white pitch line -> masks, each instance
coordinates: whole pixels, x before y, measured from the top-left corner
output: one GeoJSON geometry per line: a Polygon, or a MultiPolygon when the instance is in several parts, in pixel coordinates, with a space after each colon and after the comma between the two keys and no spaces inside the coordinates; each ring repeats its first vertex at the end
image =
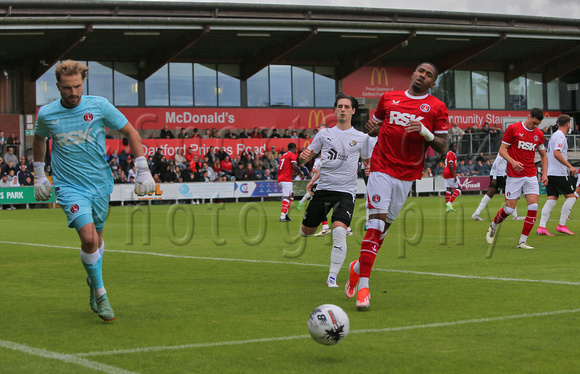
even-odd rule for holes
{"type": "Polygon", "coordinates": [[[6,348],[32,355],[62,361],[71,364],[82,366],[90,369],[112,374],[134,374],[134,372],[127,371],[116,367],[84,359],[76,356],[77,355],[63,354],[54,352],[43,349],[35,348],[26,345],[3,340],[0,340],[0,347],[6,348]]]}
{"type": "MultiPolygon", "coordinates": [[[[453,274],[430,272],[424,272],[408,270],[386,269],[375,268],[374,271],[410,274],[456,278],[486,280],[512,282],[524,282],[535,283],[556,284],[580,286],[580,282],[549,280],[545,280],[518,278],[494,277],[477,276],[471,275],[453,274]]],[[[319,267],[328,267],[328,264],[322,264],[304,263],[288,261],[255,260],[247,259],[224,258],[208,257],[180,255],[150,252],[119,250],[112,250],[106,249],[107,252],[144,255],[172,258],[180,258],[200,260],[241,262],[273,264],[280,264],[304,266],[319,267]]],[[[69,249],[79,249],[79,247],[58,246],[41,244],[0,241],[0,243],[5,244],[34,246],[69,249]]]]}
{"type": "MultiPolygon", "coordinates": [[[[216,347],[271,342],[310,338],[310,335],[296,335],[284,337],[256,339],[208,343],[187,344],[174,346],[165,346],[149,347],[119,350],[80,353],[73,355],[77,357],[104,356],[123,354],[130,354],[148,352],[152,352],[198,348],[216,347]]],[[[579,313],[580,309],[573,309],[571,310],[563,310],[548,312],[543,312],[515,315],[496,317],[467,320],[418,325],[385,328],[381,329],[366,329],[349,331],[353,334],[390,332],[445,327],[452,327],[460,325],[503,321],[526,318],[542,317],[566,314],[579,313]]]]}

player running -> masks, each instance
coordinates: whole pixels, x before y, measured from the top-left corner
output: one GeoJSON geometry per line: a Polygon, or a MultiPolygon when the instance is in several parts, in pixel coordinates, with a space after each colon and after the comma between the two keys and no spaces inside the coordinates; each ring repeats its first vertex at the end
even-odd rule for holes
{"type": "Polygon", "coordinates": [[[573,236],[575,234],[569,230],[566,225],[569,214],[576,201],[574,181],[572,180],[577,174],[576,168],[569,163],[567,154],[568,150],[567,140],[565,135],[570,129],[570,116],[563,114],[558,117],[557,122],[558,130],[553,133],[549,140],[547,151],[548,161],[548,171],[547,200],[541,212],[541,217],[537,233],[539,235],[553,236],[547,229],[547,222],[560,194],[564,195],[566,199],[562,206],[560,214],[559,224],[555,231],[573,236]]]}
{"type": "Polygon", "coordinates": [[[57,66],[55,71],[57,86],[62,98],[40,108],[37,119],[33,144],[35,182],[34,191],[36,200],[45,201],[49,199],[52,193],[52,188],[44,172],[44,160],[46,152],[46,137],[52,138],[51,164],[56,198],[66,215],[68,226],[77,230],[81,243],[80,258],[88,276],[86,280],[90,290],[90,307],[103,320],[110,321],[115,318],[104,286],[102,274],[102,264],[105,247],[103,239],[103,232],[107,215],[110,195],[113,188],[113,179],[110,168],[106,161],[105,127],[118,130],[128,138],[137,170],[135,181],[135,192],[142,196],[154,191],[155,185],[144,156],[143,147],[139,134],[123,115],[105,98],[94,96],[84,96],[83,91],[85,80],[88,74],[88,67],[79,62],[67,60],[57,66]]]}
{"type": "Polygon", "coordinates": [[[319,131],[309,146],[300,154],[300,162],[306,163],[317,153],[322,153],[322,159],[318,184],[311,202],[306,210],[300,231],[301,235],[306,237],[314,234],[322,221],[326,220],[327,215],[332,208],[333,238],[333,245],[331,253],[331,263],[327,283],[328,287],[338,287],[336,280],[347,254],[347,245],[346,241],[347,229],[351,222],[354,210],[357,187],[357,172],[360,158],[366,161],[371,157],[369,136],[353,128],[351,122],[352,118],[358,107],[358,103],[355,98],[339,93],[334,104],[334,108],[337,118],[337,125],[332,128],[326,128],[319,131]]]}
{"type": "Polygon", "coordinates": [[[381,98],[373,118],[368,121],[366,127],[371,136],[378,136],[378,141],[372,154],[367,191],[368,206],[371,213],[367,222],[367,229],[361,248],[359,259],[349,264],[350,275],[345,288],[345,293],[348,298],[353,298],[358,288],[356,305],[359,310],[364,310],[370,307],[369,279],[375,259],[390,226],[397,217],[405,202],[414,180],[421,179],[424,167],[425,151],[430,146],[437,152],[443,154],[447,145],[448,111],[444,103],[429,94],[429,89],[434,86],[438,73],[436,68],[432,63],[424,62],[417,66],[412,75],[410,87],[407,91],[386,92],[381,98]]]}
{"type": "MultiPolygon", "coordinates": [[[[481,201],[476,210],[471,217],[477,221],[483,221],[484,219],[480,217],[481,213],[491,199],[496,194],[498,190],[505,190],[507,161],[498,153],[490,171],[490,182],[486,194],[482,197],[481,201]]],[[[513,218],[515,220],[523,219],[523,217],[519,217],[517,211],[517,207],[514,207],[513,218]]]]}
{"type": "Polygon", "coordinates": [[[278,169],[278,173],[277,180],[283,192],[283,196],[280,219],[280,222],[290,222],[291,220],[287,214],[294,198],[292,179],[293,181],[293,172],[295,172],[303,177],[304,173],[300,169],[297,163],[297,144],[292,142],[288,144],[288,151],[281,157],[278,169]]]}
{"type": "Polygon", "coordinates": [[[506,219],[513,212],[519,198],[523,192],[528,205],[528,210],[517,248],[534,249],[527,244],[527,239],[536,221],[539,195],[539,188],[537,178],[537,172],[534,161],[536,150],[541,157],[542,171],[541,183],[546,186],[548,180],[547,173],[548,165],[544,142],[545,142],[543,132],[537,128],[543,119],[543,112],[537,108],[533,108],[525,121],[510,125],[505,131],[499,151],[508,163],[505,196],[506,201],[505,206],[498,211],[494,219],[490,224],[485,238],[489,244],[493,243],[498,225],[506,219]]]}
{"type": "Polygon", "coordinates": [[[457,143],[452,143],[448,152],[446,156],[445,163],[445,167],[443,175],[445,183],[446,191],[446,204],[445,204],[447,212],[453,212],[457,211],[453,208],[453,202],[461,192],[457,177],[456,171],[457,163],[457,158],[456,154],[457,150],[457,143]]]}

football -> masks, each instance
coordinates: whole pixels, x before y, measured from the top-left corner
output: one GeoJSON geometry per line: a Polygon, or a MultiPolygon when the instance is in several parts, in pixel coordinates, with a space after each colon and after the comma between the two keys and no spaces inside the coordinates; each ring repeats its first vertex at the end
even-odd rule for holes
{"type": "Polygon", "coordinates": [[[335,345],[344,339],[348,333],[350,325],[348,316],[343,309],[338,306],[331,304],[325,304],[316,308],[311,314],[308,321],[308,329],[313,339],[317,342],[324,345],[335,345]]]}

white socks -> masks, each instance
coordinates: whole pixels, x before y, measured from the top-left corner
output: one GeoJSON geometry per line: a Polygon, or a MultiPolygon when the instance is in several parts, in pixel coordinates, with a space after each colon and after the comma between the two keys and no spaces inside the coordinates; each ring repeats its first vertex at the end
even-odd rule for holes
{"type": "Polygon", "coordinates": [[[570,214],[570,212],[576,201],[576,198],[572,197],[573,198],[567,198],[562,207],[560,217],[559,224],[562,225],[566,225],[568,217],[570,214]]]}
{"type": "Polygon", "coordinates": [[[548,199],[542,209],[541,213],[541,217],[540,221],[539,226],[540,227],[546,228],[546,226],[550,216],[552,210],[557,203],[557,200],[548,199]]]}
{"type": "Polygon", "coordinates": [[[339,226],[333,229],[333,245],[331,253],[331,261],[329,273],[329,276],[333,276],[336,280],[337,275],[341,268],[346,258],[347,250],[347,246],[346,239],[347,233],[345,227],[339,226]]]}

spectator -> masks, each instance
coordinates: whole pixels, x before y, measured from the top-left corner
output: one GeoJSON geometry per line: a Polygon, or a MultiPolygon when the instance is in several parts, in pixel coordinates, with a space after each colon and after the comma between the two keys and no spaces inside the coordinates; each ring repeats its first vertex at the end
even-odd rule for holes
{"type": "Polygon", "coordinates": [[[483,163],[487,162],[486,161],[486,158],[484,154],[484,152],[480,152],[478,156],[476,158],[476,162],[481,161],[483,163]]]}
{"type": "Polygon", "coordinates": [[[230,156],[226,154],[225,158],[221,162],[221,171],[227,176],[231,176],[231,175],[233,171],[233,165],[230,159],[230,156]]]}
{"type": "Polygon", "coordinates": [[[20,186],[24,186],[25,182],[26,182],[26,178],[30,177],[33,181],[33,176],[31,172],[26,168],[26,164],[20,164],[20,167],[18,172],[16,176],[18,183],[20,186]]]}
{"type": "Polygon", "coordinates": [[[433,177],[433,173],[429,167],[426,167],[422,175],[423,178],[428,177],[433,177]]]}
{"type": "Polygon", "coordinates": [[[284,135],[283,133],[282,138],[291,138],[290,131],[289,129],[285,129],[284,131],[284,135]]]}
{"type": "Polygon", "coordinates": [[[303,139],[308,139],[310,138],[308,134],[307,133],[306,129],[303,129],[299,135],[298,138],[303,139]]]}
{"type": "Polygon", "coordinates": [[[193,174],[190,167],[189,168],[189,164],[186,164],[186,167],[182,169],[181,170],[181,174],[182,182],[186,183],[188,182],[192,182],[193,180],[193,174]]]}
{"type": "Polygon", "coordinates": [[[468,174],[466,175],[474,175],[476,174],[475,170],[475,166],[473,163],[472,159],[468,158],[467,162],[466,167],[468,171],[468,174]]]}
{"type": "Polygon", "coordinates": [[[257,127],[254,127],[253,131],[250,135],[251,138],[256,138],[260,139],[262,138],[262,134],[259,131],[257,127]]]}
{"type": "Polygon", "coordinates": [[[263,177],[262,175],[262,180],[276,180],[276,177],[272,175],[269,169],[265,169],[264,172],[263,177]]]}
{"type": "Polygon", "coordinates": [[[0,159],[0,173],[1,175],[2,169],[4,166],[3,158],[1,156],[0,159]]]}
{"type": "Polygon", "coordinates": [[[201,137],[204,139],[208,139],[212,138],[211,130],[209,129],[205,129],[204,131],[204,135],[201,137]]]}
{"type": "Polygon", "coordinates": [[[184,155],[183,154],[183,150],[182,148],[178,148],[174,157],[175,163],[178,166],[182,169],[185,168],[185,165],[187,161],[184,155]]]}
{"type": "Polygon", "coordinates": [[[211,134],[211,138],[220,138],[220,136],[218,130],[216,128],[212,128],[211,134]]]}
{"type": "Polygon", "coordinates": [[[240,131],[239,138],[243,139],[250,138],[250,135],[247,128],[245,128],[241,133],[240,131]]]}
{"type": "MultiPolygon", "coordinates": [[[[120,179],[120,173],[121,169],[119,164],[117,163],[117,159],[113,157],[109,163],[109,164],[113,177],[114,180],[117,181],[120,179]]],[[[115,182],[113,183],[117,183],[119,182],[115,182]]]]}
{"type": "Polygon", "coordinates": [[[135,163],[133,158],[131,154],[129,154],[126,159],[125,162],[125,167],[121,166],[122,170],[126,172],[126,173],[134,167],[135,167],[135,163]]]}
{"type": "Polygon", "coordinates": [[[171,183],[177,181],[175,180],[174,179],[174,175],[171,169],[171,164],[167,163],[159,175],[160,180],[165,183],[171,183]]]}
{"type": "Polygon", "coordinates": [[[5,136],[3,131],[0,131],[0,154],[3,153],[4,149],[4,145],[6,144],[6,140],[7,140],[5,136]]]}
{"type": "Polygon", "coordinates": [[[127,177],[124,171],[122,169],[119,173],[119,179],[117,179],[113,182],[115,183],[120,184],[126,184],[128,182],[127,177]]]}
{"type": "Polygon", "coordinates": [[[16,169],[13,162],[11,161],[9,162],[5,162],[5,163],[2,169],[2,173],[7,174],[7,175],[10,174],[10,171],[14,171],[15,174],[17,170],[16,169]]]}
{"type": "Polygon", "coordinates": [[[268,137],[271,138],[279,138],[281,137],[279,133],[278,135],[277,129],[273,128],[275,129],[272,129],[272,132],[270,136],[268,137]]]}
{"type": "Polygon", "coordinates": [[[442,175],[444,171],[445,167],[444,163],[441,161],[439,162],[438,162],[434,170],[433,169],[433,174],[436,176],[442,175]]]}
{"type": "Polygon", "coordinates": [[[255,178],[258,180],[261,180],[264,174],[264,168],[263,163],[259,158],[255,157],[253,160],[252,165],[252,170],[253,168],[255,174],[255,178]]]}
{"type": "Polygon", "coordinates": [[[263,128],[261,132],[260,133],[262,138],[267,139],[265,138],[269,138],[268,134],[268,130],[267,128],[263,128]]]}
{"type": "Polygon", "coordinates": [[[485,175],[485,166],[481,160],[482,159],[477,159],[476,163],[474,166],[474,170],[475,174],[481,176],[481,175],[485,175]]]}
{"type": "Polygon", "coordinates": [[[173,178],[175,182],[181,183],[183,182],[182,173],[182,168],[179,166],[175,166],[174,170],[173,171],[173,178]]]}
{"type": "Polygon", "coordinates": [[[254,169],[253,167],[253,163],[249,163],[246,167],[246,179],[249,180],[256,180],[258,179],[254,169]]]}
{"type": "Polygon", "coordinates": [[[128,169],[127,162],[127,158],[130,154],[130,147],[126,146],[121,152],[118,156],[118,162],[122,169],[122,170],[127,171],[128,169]]]}
{"type": "Polygon", "coordinates": [[[234,133],[232,129],[229,129],[224,136],[224,138],[229,139],[237,139],[238,137],[238,135],[234,133]]]}
{"type": "Polygon", "coordinates": [[[221,162],[222,161],[216,160],[212,166],[211,169],[213,169],[214,174],[212,178],[211,179],[212,181],[216,180],[218,176],[220,176],[221,173],[222,175],[221,162]]]}
{"type": "Polygon", "coordinates": [[[152,139],[157,139],[157,135],[156,135],[155,131],[152,131],[149,137],[147,138],[152,139]]]}
{"type": "Polygon", "coordinates": [[[7,138],[6,143],[9,144],[20,144],[20,143],[17,136],[16,137],[15,133],[13,133],[7,138]]]}
{"type": "Polygon", "coordinates": [[[119,164],[119,160],[118,151],[115,149],[114,149],[109,157],[109,161],[110,163],[113,159],[116,160],[117,164],[119,164]]]}
{"type": "Polygon", "coordinates": [[[15,165],[18,163],[18,158],[16,154],[14,152],[14,147],[11,147],[9,146],[6,153],[4,155],[4,163],[6,164],[10,162],[12,162],[14,166],[15,165]]]}
{"type": "Polygon", "coordinates": [[[264,160],[263,161],[263,165],[264,171],[269,170],[271,175],[275,175],[277,172],[277,164],[274,157],[272,152],[266,152],[265,156],[266,156],[264,160]]]}
{"type": "MultiPolygon", "coordinates": [[[[23,155],[22,157],[21,155],[20,160],[16,165],[16,170],[20,170],[20,166],[23,165],[24,165],[27,170],[31,170],[30,166],[26,161],[26,159],[23,155]]],[[[0,162],[1,164],[1,160],[0,162]]]]}
{"type": "Polygon", "coordinates": [[[32,176],[28,176],[30,177],[26,177],[24,184],[21,186],[34,186],[34,177],[32,176]]]}
{"type": "Polygon", "coordinates": [[[200,134],[198,133],[198,129],[196,128],[194,128],[193,131],[191,138],[194,139],[200,139],[202,138],[200,134]]]}
{"type": "MultiPolygon", "coordinates": [[[[0,188],[7,187],[14,187],[12,182],[13,181],[9,180],[8,174],[4,173],[3,172],[0,181],[0,188]]],[[[15,209],[14,205],[10,205],[10,206],[5,209],[7,210],[13,210],[15,209]]],[[[0,204],[0,210],[3,208],[2,204],[1,206],[0,204]]]]}
{"type": "Polygon", "coordinates": [[[155,165],[153,160],[153,156],[148,156],[147,161],[148,167],[151,172],[153,172],[155,168],[155,165]]]}
{"type": "Polygon", "coordinates": [[[174,139],[175,137],[172,131],[170,129],[169,131],[168,125],[165,125],[163,129],[161,130],[160,134],[160,138],[163,139],[174,139]]]}
{"type": "Polygon", "coordinates": [[[187,163],[191,163],[193,160],[194,156],[194,152],[193,147],[190,146],[188,149],[186,154],[185,157],[187,163]]]}
{"type": "Polygon", "coordinates": [[[458,177],[466,176],[469,175],[469,169],[468,171],[467,166],[465,163],[465,158],[464,160],[463,158],[459,160],[459,164],[457,166],[456,173],[458,177]]]}
{"type": "Polygon", "coordinates": [[[213,168],[209,166],[207,162],[202,163],[202,169],[201,169],[204,180],[206,182],[214,181],[217,177],[217,175],[213,168]]]}
{"type": "Polygon", "coordinates": [[[298,138],[298,134],[296,130],[292,130],[291,134],[291,138],[296,139],[298,138]]]}
{"type": "Polygon", "coordinates": [[[196,154],[195,156],[194,154],[192,162],[190,164],[190,168],[193,173],[202,169],[203,163],[196,154]]]}
{"type": "MultiPolygon", "coordinates": [[[[129,169],[127,173],[129,181],[130,181],[132,177],[134,179],[136,176],[137,174],[136,167],[133,163],[133,166],[129,169]]],[[[135,181],[131,182],[134,183],[134,182],[135,181]]]]}
{"type": "Polygon", "coordinates": [[[179,139],[185,139],[189,138],[189,134],[187,134],[186,129],[182,127],[180,130],[180,132],[177,137],[179,139]]]}
{"type": "Polygon", "coordinates": [[[240,181],[247,180],[247,171],[245,166],[244,163],[240,162],[238,165],[237,169],[234,170],[234,177],[236,181],[240,181]]]}
{"type": "Polygon", "coordinates": [[[208,147],[208,151],[205,156],[208,158],[207,163],[208,161],[208,165],[213,165],[216,159],[216,157],[213,146],[208,147]]]}

